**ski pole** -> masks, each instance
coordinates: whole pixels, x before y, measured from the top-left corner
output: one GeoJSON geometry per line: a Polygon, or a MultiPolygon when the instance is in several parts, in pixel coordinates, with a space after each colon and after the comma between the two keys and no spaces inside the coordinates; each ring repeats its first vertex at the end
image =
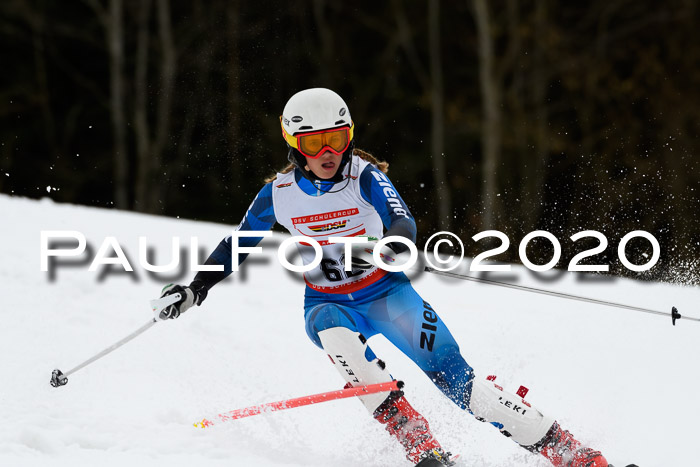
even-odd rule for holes
{"type": "Polygon", "coordinates": [[[164,308],[175,303],[181,299],[181,293],[175,293],[159,299],[151,300],[150,304],[155,316],[146,323],[130,334],[73,368],[64,373],[59,369],[53,369],[50,384],[54,387],[66,385],[68,381],[67,377],[106,355],[130,341],[150,328],[160,320],[159,315],[164,308]]]}
{"type": "MultiPolygon", "coordinates": [[[[403,386],[403,382],[394,380],[395,381],[374,384],[358,387],[351,387],[339,390],[312,395],[254,406],[249,407],[219,414],[215,416],[219,422],[243,418],[256,415],[263,413],[284,410],[307,405],[340,399],[366,395],[381,392],[389,392],[398,390],[403,386]]],[[[205,428],[214,425],[213,421],[204,418],[199,422],[194,423],[194,427],[205,428]]]]}
{"type": "MultiPolygon", "coordinates": [[[[485,279],[439,270],[426,266],[424,270],[427,272],[438,275],[482,283],[535,293],[573,300],[620,308],[635,311],[664,316],[671,316],[672,323],[675,327],[675,321],[682,318],[675,305],[672,309],[670,314],[668,313],[651,309],[612,302],[565,293],[507,283],[485,279]]],[[[700,318],[691,317],[685,316],[685,319],[700,322],[700,318]]]]}

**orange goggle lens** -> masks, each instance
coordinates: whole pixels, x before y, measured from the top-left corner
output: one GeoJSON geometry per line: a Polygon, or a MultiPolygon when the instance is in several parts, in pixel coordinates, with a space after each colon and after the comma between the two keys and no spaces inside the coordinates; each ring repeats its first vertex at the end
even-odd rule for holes
{"type": "Polygon", "coordinates": [[[320,132],[303,134],[296,137],[297,139],[298,150],[306,157],[314,158],[319,157],[320,153],[326,148],[330,149],[334,154],[342,154],[347,148],[349,144],[349,127],[330,130],[320,132]]]}

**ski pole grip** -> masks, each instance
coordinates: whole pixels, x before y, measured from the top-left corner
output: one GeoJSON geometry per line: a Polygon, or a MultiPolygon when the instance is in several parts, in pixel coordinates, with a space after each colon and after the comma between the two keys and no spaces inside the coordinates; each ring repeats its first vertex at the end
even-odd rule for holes
{"type": "Polygon", "coordinates": [[[160,317],[160,312],[172,304],[176,303],[182,299],[182,294],[178,292],[157,299],[151,300],[150,303],[151,308],[154,314],[154,318],[158,321],[164,320],[160,317]]]}

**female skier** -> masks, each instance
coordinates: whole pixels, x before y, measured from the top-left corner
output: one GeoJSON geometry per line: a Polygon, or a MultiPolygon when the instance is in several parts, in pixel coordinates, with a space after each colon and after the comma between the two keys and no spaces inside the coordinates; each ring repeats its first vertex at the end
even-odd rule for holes
{"type": "MultiPolygon", "coordinates": [[[[387,164],[354,147],[354,125],[346,103],[332,90],[317,88],[301,91],[289,99],[280,118],[283,137],[287,145],[289,165],[265,184],[252,203],[238,229],[254,231],[268,231],[277,221],[293,234],[311,237],[321,245],[324,258],[316,268],[306,273],[305,312],[306,331],[311,340],[331,357],[332,363],[351,387],[393,380],[386,366],[368,347],[367,339],[380,332],[419,366],[447,397],[479,420],[491,423],[503,434],[533,453],[540,453],[556,466],[579,467],[604,467],[609,465],[600,453],[584,446],[552,418],[543,414],[518,396],[507,392],[490,380],[478,378],[461,355],[456,341],[432,307],[413,289],[407,276],[400,272],[389,272],[363,260],[361,252],[367,245],[353,249],[361,258],[352,260],[352,270],[345,271],[345,245],[329,242],[329,238],[361,236],[375,237],[398,236],[416,242],[416,226],[410,211],[386,175],[387,164]]],[[[366,408],[405,449],[407,460],[422,467],[455,464],[431,433],[428,423],[407,401],[402,390],[359,397],[366,408]]],[[[207,260],[205,264],[224,265],[224,272],[199,272],[189,286],[169,285],[164,288],[163,296],[180,291],[185,298],[163,311],[162,318],[176,318],[195,304],[200,306],[211,287],[231,273],[231,236],[223,240],[207,260]]],[[[315,256],[313,247],[297,244],[304,264],[309,264],[315,256]]],[[[408,247],[398,241],[382,252],[389,256],[403,253],[408,247]]],[[[243,238],[239,240],[241,246],[255,246],[261,238],[243,238]]]]}

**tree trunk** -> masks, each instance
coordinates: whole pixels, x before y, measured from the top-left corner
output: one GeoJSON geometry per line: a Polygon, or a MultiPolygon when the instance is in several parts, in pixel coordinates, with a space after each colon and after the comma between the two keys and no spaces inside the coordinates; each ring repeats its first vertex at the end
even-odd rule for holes
{"type": "MultiPolygon", "coordinates": [[[[203,99],[200,93],[186,92],[180,104],[185,113],[180,119],[183,123],[178,129],[178,141],[175,149],[176,157],[171,159],[169,173],[169,183],[164,191],[164,200],[168,200],[171,194],[178,192],[183,185],[188,185],[192,179],[190,167],[192,160],[191,154],[193,135],[198,122],[211,122],[216,118],[211,110],[212,105],[210,99],[203,99]]],[[[197,25],[194,31],[195,35],[207,36],[212,27],[216,27],[223,10],[227,10],[229,2],[223,2],[223,7],[219,2],[212,4],[203,4],[197,3],[193,4],[192,19],[193,24],[197,25]]],[[[211,64],[212,54],[210,50],[192,49],[192,52],[187,51],[183,53],[195,53],[197,58],[193,62],[195,76],[199,77],[198,82],[201,89],[211,89],[215,88],[211,64]]],[[[207,177],[215,178],[215,183],[221,182],[221,175],[217,171],[213,173],[207,173],[207,177]]],[[[236,146],[229,141],[229,154],[236,146]]],[[[230,26],[227,26],[226,34],[230,33],[230,26]]]]}
{"type": "Polygon", "coordinates": [[[245,166],[240,149],[242,143],[241,132],[242,113],[241,98],[241,82],[240,49],[241,45],[240,22],[241,11],[239,0],[231,0],[226,4],[228,25],[227,31],[228,63],[227,101],[229,112],[230,141],[229,145],[232,158],[231,162],[232,180],[233,186],[237,189],[241,188],[245,166]]]}
{"type": "Polygon", "coordinates": [[[535,150],[531,167],[523,184],[528,189],[525,197],[528,216],[529,229],[536,230],[543,208],[542,201],[543,195],[542,188],[545,180],[546,164],[549,152],[548,114],[547,95],[548,72],[545,68],[547,62],[546,57],[547,5],[545,0],[536,3],[535,18],[535,29],[543,33],[535,36],[534,45],[534,68],[532,84],[532,94],[534,102],[535,120],[535,150]]]}
{"type": "Polygon", "coordinates": [[[497,170],[500,159],[501,147],[501,136],[500,85],[497,81],[494,69],[494,47],[492,39],[488,6],[486,0],[473,0],[474,11],[478,38],[479,75],[482,103],[483,118],[482,131],[482,176],[483,180],[482,191],[483,214],[482,219],[482,229],[496,229],[495,223],[499,218],[499,204],[497,198],[497,170]]]}
{"type": "Polygon", "coordinates": [[[136,144],[138,171],[137,177],[135,206],[138,211],[147,212],[148,187],[150,182],[150,133],[147,108],[148,76],[149,24],[151,0],[143,0],[139,6],[134,86],[134,97],[135,101],[134,114],[134,128],[136,144]]]}
{"type": "Polygon", "coordinates": [[[333,82],[331,70],[334,64],[333,61],[334,57],[333,48],[333,30],[329,23],[326,0],[313,0],[313,11],[318,37],[319,51],[322,59],[320,69],[320,74],[321,82],[326,83],[326,86],[333,87],[333,82]]]}
{"type": "MultiPolygon", "coordinates": [[[[504,214],[517,229],[512,233],[517,236],[521,236],[534,229],[529,228],[529,214],[527,202],[527,188],[522,177],[529,170],[532,158],[528,144],[529,129],[528,127],[530,116],[526,110],[527,106],[529,89],[526,89],[525,66],[518,66],[515,59],[510,71],[512,76],[508,90],[504,90],[504,105],[509,111],[506,125],[514,143],[513,164],[521,168],[516,174],[519,191],[514,193],[516,199],[510,198],[508,205],[503,207],[504,214]],[[506,91],[509,98],[505,97],[506,91]]],[[[520,16],[520,8],[518,0],[509,0],[507,12],[507,31],[515,56],[523,56],[522,38],[518,27],[526,20],[520,16]]]]}
{"type": "Polygon", "coordinates": [[[114,186],[115,206],[119,209],[128,209],[128,173],[129,169],[126,136],[126,130],[124,104],[124,88],[123,75],[124,71],[123,28],[123,9],[122,0],[110,0],[107,31],[110,60],[110,91],[111,111],[114,140],[114,186]]]}
{"type": "Polygon", "coordinates": [[[438,224],[441,230],[449,230],[451,222],[451,198],[446,169],[444,149],[444,105],[443,80],[440,47],[440,5],[439,0],[430,0],[428,4],[428,19],[429,39],[431,112],[431,153],[433,165],[433,177],[436,189],[438,212],[438,224]]]}
{"type": "Polygon", "coordinates": [[[46,64],[44,36],[45,26],[45,20],[43,12],[35,15],[29,14],[30,24],[32,31],[33,41],[34,59],[37,83],[39,90],[41,111],[44,123],[45,135],[47,144],[47,148],[52,157],[56,156],[57,151],[56,128],[55,123],[51,109],[51,95],[48,82],[48,76],[46,64]]]}
{"type": "Polygon", "coordinates": [[[156,130],[151,152],[149,176],[150,180],[147,206],[148,212],[156,213],[162,211],[165,207],[162,196],[164,180],[160,177],[162,172],[167,171],[163,166],[163,154],[168,140],[170,128],[170,117],[176,70],[176,51],[172,31],[169,4],[169,0],[158,0],[156,5],[158,20],[158,26],[161,49],[161,79],[157,112],[156,130]]]}

